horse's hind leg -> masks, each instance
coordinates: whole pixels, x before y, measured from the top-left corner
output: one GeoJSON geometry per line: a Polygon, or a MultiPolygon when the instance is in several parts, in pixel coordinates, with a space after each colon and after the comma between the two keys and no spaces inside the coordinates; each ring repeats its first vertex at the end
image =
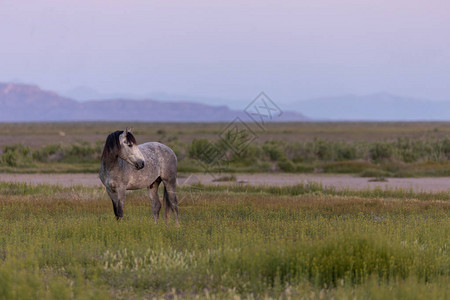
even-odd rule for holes
{"type": "Polygon", "coordinates": [[[178,206],[176,194],[176,178],[175,178],[168,180],[164,181],[164,189],[165,211],[165,217],[166,225],[169,217],[169,209],[170,209],[175,213],[177,226],[179,224],[178,217],[178,206]]]}
{"type": "Polygon", "coordinates": [[[156,223],[159,217],[159,213],[161,208],[161,203],[159,199],[158,192],[158,188],[161,181],[160,177],[157,180],[148,187],[149,196],[152,206],[152,211],[155,223],[156,223]]]}

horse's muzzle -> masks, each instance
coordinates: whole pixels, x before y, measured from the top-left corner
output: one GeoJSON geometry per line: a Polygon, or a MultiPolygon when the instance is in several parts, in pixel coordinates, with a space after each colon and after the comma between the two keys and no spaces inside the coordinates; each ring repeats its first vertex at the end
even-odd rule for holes
{"type": "Polygon", "coordinates": [[[136,169],[140,170],[140,169],[144,168],[144,161],[142,161],[135,164],[136,169]]]}

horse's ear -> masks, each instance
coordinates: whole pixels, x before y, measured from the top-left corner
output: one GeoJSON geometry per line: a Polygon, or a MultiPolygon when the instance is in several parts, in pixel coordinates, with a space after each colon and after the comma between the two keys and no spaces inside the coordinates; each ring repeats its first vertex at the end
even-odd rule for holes
{"type": "Polygon", "coordinates": [[[130,127],[131,128],[127,127],[125,131],[126,135],[128,133],[132,133],[132,128],[130,127]]]}
{"type": "Polygon", "coordinates": [[[127,132],[129,131],[126,130],[124,131],[120,134],[119,139],[121,141],[125,140],[127,136],[127,132]]]}

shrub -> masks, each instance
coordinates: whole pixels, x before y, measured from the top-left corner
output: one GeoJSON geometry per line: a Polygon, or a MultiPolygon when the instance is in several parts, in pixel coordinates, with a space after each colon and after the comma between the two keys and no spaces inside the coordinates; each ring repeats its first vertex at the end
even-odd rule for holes
{"type": "Polygon", "coordinates": [[[332,150],[329,143],[328,142],[321,139],[316,139],[314,142],[314,152],[316,156],[319,160],[330,160],[330,158],[332,154],[332,150]]]}
{"type": "Polygon", "coordinates": [[[47,145],[42,148],[42,149],[34,151],[32,156],[35,161],[45,162],[46,161],[58,161],[64,158],[65,153],[64,150],[61,145],[47,145]]]}
{"type": "Polygon", "coordinates": [[[77,162],[98,161],[100,158],[102,147],[98,144],[94,145],[94,146],[87,142],[80,142],[82,143],[73,144],[65,151],[66,155],[64,159],[66,161],[73,162],[77,162]]]}
{"type": "Polygon", "coordinates": [[[194,138],[191,144],[191,146],[188,152],[188,154],[190,158],[199,159],[203,159],[204,157],[204,151],[206,151],[207,147],[209,147],[210,142],[206,139],[196,139],[194,138]]]}
{"type": "Polygon", "coordinates": [[[1,155],[1,159],[0,161],[2,165],[10,166],[13,167],[20,166],[31,163],[33,159],[32,158],[31,150],[29,147],[21,145],[22,144],[14,144],[16,145],[9,146],[5,146],[3,150],[3,154],[1,155]]]}
{"type": "Polygon", "coordinates": [[[393,145],[387,142],[374,142],[376,143],[372,144],[369,150],[370,158],[375,161],[386,160],[392,158],[393,152],[393,145]]]}
{"type": "Polygon", "coordinates": [[[419,153],[416,152],[412,149],[403,149],[405,150],[401,151],[401,157],[403,161],[407,163],[411,163],[417,161],[419,158],[419,153]]]}
{"type": "Polygon", "coordinates": [[[299,163],[295,165],[295,172],[300,173],[306,173],[314,171],[314,167],[309,165],[306,165],[299,163]]]}
{"type": "Polygon", "coordinates": [[[284,159],[278,162],[278,164],[279,168],[283,171],[286,172],[292,172],[296,171],[296,167],[293,162],[287,159],[284,159]]]}
{"type": "Polygon", "coordinates": [[[272,161],[277,161],[285,159],[285,154],[283,149],[282,148],[280,141],[267,141],[263,144],[262,149],[265,155],[272,161]]]}
{"type": "Polygon", "coordinates": [[[353,160],[357,158],[357,154],[356,147],[353,145],[343,142],[339,143],[336,143],[336,148],[335,152],[336,152],[335,156],[335,160],[341,161],[344,160],[353,160]]]}

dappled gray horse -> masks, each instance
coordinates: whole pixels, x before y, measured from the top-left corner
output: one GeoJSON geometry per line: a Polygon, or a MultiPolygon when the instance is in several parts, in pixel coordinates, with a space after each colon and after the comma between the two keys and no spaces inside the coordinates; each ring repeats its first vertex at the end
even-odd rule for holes
{"type": "Polygon", "coordinates": [[[100,178],[105,187],[112,201],[115,214],[118,220],[122,218],[124,213],[124,203],[126,195],[126,190],[132,190],[148,188],[149,195],[152,205],[152,209],[155,223],[157,221],[161,207],[158,195],[158,187],[162,181],[164,185],[165,219],[167,224],[169,210],[174,211],[178,224],[178,211],[176,193],[176,183],[177,161],[176,155],[168,146],[155,142],[151,142],[138,145],[135,138],[128,129],[124,131],[116,131],[112,133],[107,137],[101,160],[100,178]]]}

